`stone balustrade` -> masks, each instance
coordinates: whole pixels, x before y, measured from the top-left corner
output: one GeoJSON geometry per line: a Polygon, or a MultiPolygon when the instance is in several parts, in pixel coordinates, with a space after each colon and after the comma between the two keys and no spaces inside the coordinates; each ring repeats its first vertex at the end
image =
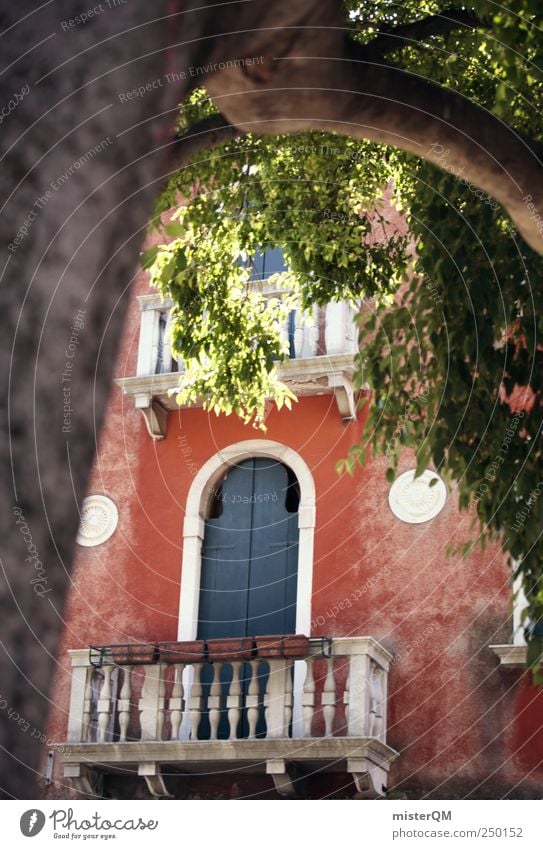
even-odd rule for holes
{"type": "Polygon", "coordinates": [[[372,637],[311,639],[305,658],[273,657],[228,661],[161,662],[160,644],[150,648],[156,652],[156,663],[147,658],[141,663],[116,665],[105,660],[92,662],[88,649],[71,651],[72,681],[65,774],[85,789],[89,784],[81,781],[89,764],[98,763],[101,770],[112,764],[138,762],[153,795],[169,795],[161,781],[158,763],[173,763],[190,773],[196,763],[242,761],[245,767],[265,764],[279,791],[291,796],[292,787],[287,776],[290,758],[298,763],[308,760],[336,772],[340,763],[359,783],[369,774],[377,794],[385,783],[389,765],[397,754],[386,745],[387,676],[391,655],[372,637]]]}
{"type": "MultiPolygon", "coordinates": [[[[355,354],[358,349],[356,325],[354,321],[354,310],[348,302],[329,303],[323,308],[314,308],[311,315],[305,314],[301,309],[293,310],[284,322],[281,328],[282,339],[289,349],[291,359],[305,359],[327,355],[355,354]]],[[[164,303],[155,295],[139,297],[141,309],[141,323],[136,376],[176,373],[183,369],[172,356],[170,344],[170,326],[169,303],[164,303]]]]}
{"type": "Polygon", "coordinates": [[[285,658],[259,658],[229,662],[151,663],[118,666],[107,662],[91,663],[92,652],[81,650],[71,651],[73,670],[68,742],[122,742],[138,740],[198,740],[276,738],[327,736],[374,737],[385,742],[388,653],[369,637],[310,641],[308,656],[302,661],[285,658]],[[293,692],[294,664],[303,667],[303,687],[293,692]],[[301,721],[293,722],[294,710],[301,721]]]}
{"type": "MultiPolygon", "coordinates": [[[[299,397],[314,395],[334,395],[341,418],[345,421],[357,419],[355,392],[352,378],[355,370],[354,357],[358,350],[358,336],[353,306],[346,302],[338,302],[314,309],[311,317],[305,316],[301,310],[293,310],[280,329],[291,356],[278,365],[278,376],[299,397]]],[[[176,390],[182,379],[183,363],[176,361],[172,354],[169,338],[170,317],[169,312],[171,304],[164,302],[156,294],[138,297],[141,309],[141,322],[136,374],[118,378],[114,381],[127,396],[133,399],[135,407],[142,413],[149,435],[155,440],[166,438],[168,412],[177,409],[176,390]]]]}

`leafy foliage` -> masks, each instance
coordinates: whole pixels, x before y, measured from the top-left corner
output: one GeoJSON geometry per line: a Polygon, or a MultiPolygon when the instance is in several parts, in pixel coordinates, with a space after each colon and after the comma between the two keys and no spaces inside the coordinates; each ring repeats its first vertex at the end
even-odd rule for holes
{"type": "MultiPolygon", "coordinates": [[[[308,311],[314,303],[392,295],[407,265],[407,236],[390,228],[378,207],[383,190],[398,175],[396,161],[368,143],[313,132],[291,136],[245,137],[196,157],[191,166],[175,175],[157,202],[155,222],[182,198],[190,199],[178,208],[166,231],[174,240],[144,258],[152,280],[165,296],[174,299],[172,343],[175,351],[186,362],[178,399],[183,404],[201,398],[208,409],[262,422],[266,397],[274,397],[281,403],[293,397],[274,374],[274,364],[289,356],[279,333],[289,308],[296,303],[308,311]],[[281,245],[289,270],[273,280],[282,297],[268,300],[251,283],[252,262],[258,250],[281,245]]],[[[193,118],[195,106],[204,117],[210,104],[198,90],[184,110],[193,118]]]]}
{"type": "MultiPolygon", "coordinates": [[[[370,452],[387,457],[389,481],[394,478],[399,453],[405,445],[416,449],[419,473],[432,463],[458,492],[460,506],[473,514],[475,537],[461,548],[467,553],[475,542],[498,538],[523,578],[531,622],[543,621],[543,475],[541,471],[542,381],[543,261],[521,241],[498,204],[448,168],[446,150],[442,150],[442,170],[393,149],[320,132],[289,136],[245,137],[198,156],[190,167],[175,175],[157,202],[157,216],[185,199],[176,216],[173,241],[148,260],[153,281],[175,302],[173,344],[188,365],[179,400],[203,399],[209,409],[261,419],[265,397],[290,398],[275,375],[274,364],[287,354],[281,347],[278,327],[289,302],[267,301],[250,284],[251,258],[258,248],[283,246],[290,271],[276,282],[305,306],[337,299],[374,299],[375,310],[361,318],[361,352],[357,359],[357,382],[369,382],[374,390],[366,438],[342,464],[348,472],[370,452]],[[405,212],[411,238],[387,224],[382,195],[389,197],[393,186],[395,204],[405,212]]],[[[382,33],[440,13],[445,19],[453,11],[467,11],[479,17],[479,27],[458,26],[427,37],[387,38],[386,60],[472,99],[533,139],[540,141],[543,94],[542,7],[538,0],[460,3],[374,0],[345,0],[352,38],[370,46],[382,33]]],[[[180,130],[214,110],[204,92],[198,90],[182,108],[180,130]]],[[[530,661],[540,679],[541,639],[531,640],[530,661]]]]}

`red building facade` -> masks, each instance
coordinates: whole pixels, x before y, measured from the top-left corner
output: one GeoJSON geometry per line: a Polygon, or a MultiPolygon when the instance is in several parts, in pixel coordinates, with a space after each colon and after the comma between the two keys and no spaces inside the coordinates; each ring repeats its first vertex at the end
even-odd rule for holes
{"type": "MultiPolygon", "coordinates": [[[[293,315],[289,328],[292,357],[281,370],[300,398],[291,412],[269,405],[265,434],[231,417],[216,417],[200,408],[178,409],[168,392],[179,378],[167,344],[167,310],[141,273],[137,281],[118,361],[118,371],[83,513],[73,583],[59,663],[49,735],[56,742],[51,797],[90,793],[112,797],[185,796],[276,798],[280,796],[450,798],[540,797],[543,759],[543,697],[523,669],[525,650],[518,622],[512,623],[509,571],[500,552],[492,548],[463,559],[446,557],[446,544],[469,538],[470,517],[459,513],[454,492],[405,477],[391,490],[381,458],[350,476],[336,474],[336,464],[365,434],[365,409],[356,405],[351,382],[355,335],[349,306],[337,303],[315,313],[312,327],[293,315]],[[310,638],[295,657],[282,641],[272,655],[253,642],[247,655],[228,645],[221,655],[185,645],[202,637],[202,561],[211,557],[215,565],[206,590],[218,608],[228,596],[221,627],[212,624],[203,637],[260,636],[257,613],[240,632],[238,613],[230,634],[227,614],[242,590],[233,583],[230,597],[223,569],[244,558],[210,555],[210,527],[224,528],[245,509],[255,547],[263,537],[272,554],[260,561],[272,574],[279,552],[288,549],[290,632],[310,638]],[[283,475],[268,493],[257,470],[283,475]],[[253,476],[248,490],[232,491],[235,474],[246,483],[249,466],[253,476]],[[287,520],[296,537],[285,541],[279,532],[287,520]],[[269,518],[277,505],[286,511],[281,519],[269,518]]],[[[265,581],[261,578],[246,607],[266,605],[265,581]]],[[[404,454],[400,475],[414,468],[413,456],[404,454]]]]}

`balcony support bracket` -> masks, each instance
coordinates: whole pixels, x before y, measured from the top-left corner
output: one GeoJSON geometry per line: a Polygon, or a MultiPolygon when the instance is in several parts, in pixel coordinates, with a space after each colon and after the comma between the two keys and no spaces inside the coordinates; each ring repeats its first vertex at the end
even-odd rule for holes
{"type": "Polygon", "coordinates": [[[97,771],[86,765],[81,763],[69,763],[64,765],[64,777],[70,779],[71,784],[77,793],[95,797],[101,796],[100,787],[101,784],[100,779],[101,777],[97,771]]]}
{"type": "Polygon", "coordinates": [[[146,762],[138,764],[138,775],[144,778],[150,794],[155,798],[175,798],[168,791],[160,769],[160,765],[155,762],[146,762]]]}
{"type": "Polygon", "coordinates": [[[345,372],[337,373],[334,372],[328,376],[328,383],[329,387],[333,388],[334,394],[340,415],[344,422],[356,421],[357,417],[356,406],[356,402],[353,384],[349,376],[345,372]]]}
{"type": "Polygon", "coordinates": [[[288,767],[284,759],[272,759],[266,761],[266,773],[272,777],[277,793],[283,797],[292,799],[297,798],[296,783],[296,779],[293,769],[288,767]]]}
{"type": "Polygon", "coordinates": [[[370,799],[377,799],[383,797],[386,792],[387,771],[383,766],[379,766],[371,761],[367,758],[348,758],[347,763],[347,771],[351,774],[357,790],[357,798],[370,799]]]}
{"type": "Polygon", "coordinates": [[[165,439],[166,433],[168,411],[155,399],[148,393],[143,393],[135,396],[135,407],[140,410],[143,415],[149,435],[155,440],[165,439]]]}

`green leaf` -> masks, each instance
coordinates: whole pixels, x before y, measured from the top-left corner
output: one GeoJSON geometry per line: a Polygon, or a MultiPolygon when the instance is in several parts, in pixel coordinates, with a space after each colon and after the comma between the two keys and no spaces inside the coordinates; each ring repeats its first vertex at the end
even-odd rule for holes
{"type": "Polygon", "coordinates": [[[179,238],[186,234],[186,229],[184,223],[176,220],[171,220],[165,225],[164,229],[167,235],[173,238],[179,238]]]}
{"type": "Polygon", "coordinates": [[[149,270],[154,263],[159,250],[158,246],[155,246],[142,252],[141,257],[141,262],[143,270],[149,270]]]}

